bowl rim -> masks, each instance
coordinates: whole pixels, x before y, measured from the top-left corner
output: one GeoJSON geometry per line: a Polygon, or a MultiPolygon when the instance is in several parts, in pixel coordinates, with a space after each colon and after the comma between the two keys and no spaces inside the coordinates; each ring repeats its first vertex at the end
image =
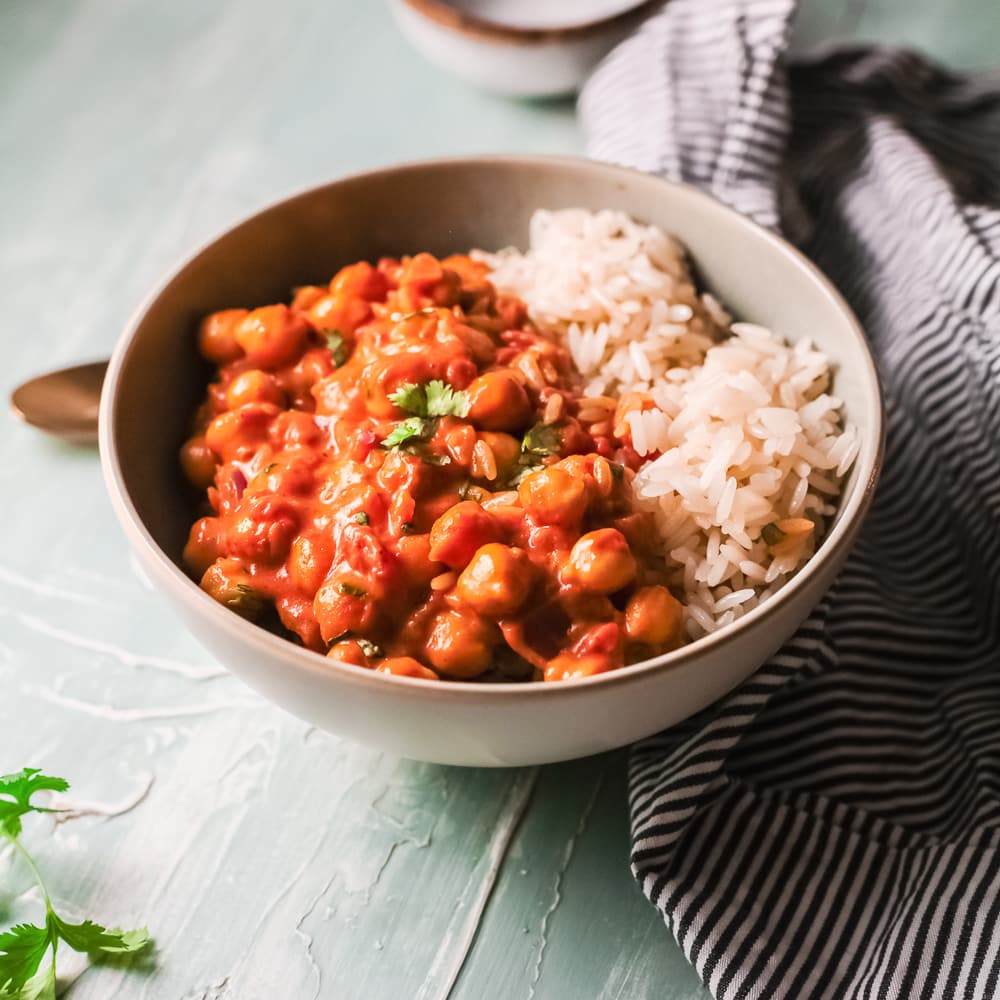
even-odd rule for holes
{"type": "Polygon", "coordinates": [[[350,173],[274,200],[216,232],[183,257],[143,299],[127,321],[112,353],[101,395],[99,419],[99,448],[104,480],[116,514],[132,546],[147,558],[142,562],[177,599],[237,641],[254,644],[298,670],[334,681],[383,690],[386,683],[418,699],[440,694],[454,700],[567,697],[593,695],[611,686],[638,682],[649,675],[690,664],[712,648],[722,650],[741,640],[745,631],[793,599],[845,545],[850,545],[870,505],[883,461],[885,445],[884,405],[878,374],[858,319],[837,289],[812,262],[786,240],[691,184],[665,179],[645,171],[577,156],[537,154],[480,154],[409,161],[350,173]],[[504,682],[474,683],[446,680],[435,683],[344,663],[297,645],[246,620],[216,602],[168,556],[151,535],[132,502],[121,467],[113,420],[124,370],[142,321],[164,291],[209,249],[245,225],[296,200],[311,198],[332,186],[376,177],[431,169],[506,165],[539,169],[596,171],[620,182],[653,182],[676,188],[701,205],[709,215],[723,216],[769,244],[792,266],[805,273],[846,321],[862,360],[866,395],[872,402],[873,432],[864,438],[855,461],[858,475],[852,492],[841,497],[840,517],[810,558],[777,593],[736,621],[673,651],[597,675],[554,682],[504,682]]]}
{"type": "Polygon", "coordinates": [[[633,23],[662,5],[662,0],[633,0],[627,8],[609,16],[574,22],[568,22],[564,25],[532,28],[502,23],[454,6],[442,0],[395,0],[401,5],[441,27],[457,34],[483,41],[513,45],[538,45],[573,42],[602,34],[608,30],[633,23]]]}

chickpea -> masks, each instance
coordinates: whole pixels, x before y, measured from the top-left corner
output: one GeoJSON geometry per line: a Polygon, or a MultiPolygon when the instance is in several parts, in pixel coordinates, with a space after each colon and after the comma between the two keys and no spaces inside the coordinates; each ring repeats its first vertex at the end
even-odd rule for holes
{"type": "Polygon", "coordinates": [[[495,458],[499,481],[505,481],[509,479],[517,467],[521,451],[521,445],[518,439],[506,433],[484,431],[477,436],[491,448],[495,458]]]}
{"type": "Polygon", "coordinates": [[[286,392],[303,396],[309,395],[314,385],[332,373],[334,369],[334,364],[330,351],[325,348],[314,348],[306,351],[294,367],[285,373],[283,382],[286,392]]]}
{"type": "Polygon", "coordinates": [[[282,304],[258,308],[246,315],[235,328],[234,335],[237,342],[251,360],[260,367],[270,369],[277,368],[294,361],[302,349],[308,330],[308,325],[302,317],[282,304]]]}
{"type": "Polygon", "coordinates": [[[275,599],[275,606],[282,624],[290,631],[298,635],[305,647],[317,652],[324,652],[327,647],[320,633],[319,623],[316,619],[311,597],[295,593],[283,593],[275,599]]]}
{"type": "Polygon", "coordinates": [[[248,313],[247,309],[231,309],[212,313],[203,320],[199,332],[199,349],[206,359],[218,365],[225,365],[243,356],[243,349],[234,336],[235,328],[248,313]]]}
{"type": "Polygon", "coordinates": [[[531,404],[526,391],[515,375],[506,371],[487,372],[474,380],[468,389],[470,405],[468,419],[482,429],[490,431],[513,431],[523,429],[531,418],[531,404]]]}
{"type": "Polygon", "coordinates": [[[332,293],[324,296],[316,301],[309,309],[306,315],[314,327],[321,330],[335,330],[346,338],[352,337],[356,329],[369,318],[371,311],[369,303],[363,299],[340,293],[332,293]]]}
{"type": "Polygon", "coordinates": [[[544,681],[560,681],[568,679],[592,676],[605,672],[612,668],[611,661],[605,656],[598,654],[590,654],[579,656],[568,654],[562,654],[549,661],[544,671],[544,681]]]}
{"type": "Polygon", "coordinates": [[[297,536],[292,544],[287,567],[290,578],[297,588],[306,594],[314,595],[322,585],[329,571],[334,556],[332,543],[326,535],[317,532],[297,536]]]}
{"type": "Polygon", "coordinates": [[[183,561],[193,574],[202,576],[220,554],[219,535],[220,521],[215,517],[205,517],[200,519],[193,525],[183,552],[183,561]]]}
{"type": "Polygon", "coordinates": [[[234,611],[242,617],[252,620],[256,618],[264,608],[264,596],[253,586],[252,579],[237,559],[227,558],[218,558],[205,572],[199,585],[215,600],[234,611]]]}
{"type": "Polygon", "coordinates": [[[473,360],[480,366],[485,368],[495,363],[497,352],[497,345],[487,333],[461,322],[457,321],[451,313],[446,313],[441,321],[448,333],[457,338],[464,346],[473,360]]]}
{"type": "Polygon", "coordinates": [[[438,675],[412,657],[402,656],[387,658],[376,669],[380,672],[401,676],[411,677],[429,680],[439,680],[438,675]]]}
{"type": "Polygon", "coordinates": [[[365,261],[343,267],[331,280],[329,288],[332,293],[353,296],[371,301],[378,301],[384,299],[388,290],[388,282],[384,274],[365,261]]]}
{"type": "Polygon", "coordinates": [[[588,497],[585,482],[581,479],[575,478],[563,469],[553,466],[544,468],[527,476],[521,483],[518,490],[520,503],[536,522],[547,524],[573,525],[579,523],[587,507],[588,497]]]}
{"type": "Polygon", "coordinates": [[[181,450],[180,457],[183,470],[189,481],[197,488],[204,490],[213,484],[216,470],[216,456],[208,446],[204,435],[196,435],[187,441],[181,450]]]}
{"type": "Polygon", "coordinates": [[[229,449],[242,439],[247,440],[244,432],[245,422],[240,411],[230,411],[221,414],[211,421],[205,431],[206,444],[214,454],[221,457],[225,455],[229,449]]]}
{"type": "Polygon", "coordinates": [[[284,560],[289,551],[299,523],[298,513],[293,505],[286,501],[270,495],[252,496],[246,495],[238,509],[239,516],[231,526],[228,533],[229,548],[235,553],[248,559],[274,564],[284,560]]]}
{"type": "Polygon", "coordinates": [[[226,390],[226,401],[229,409],[235,409],[245,404],[261,402],[281,405],[284,401],[284,395],[273,375],[259,369],[252,369],[237,375],[229,384],[226,390]]]}
{"type": "Polygon", "coordinates": [[[291,305],[292,310],[305,311],[312,307],[318,300],[327,294],[328,289],[321,286],[308,285],[306,286],[301,286],[295,289],[291,305]]]}
{"type": "Polygon", "coordinates": [[[458,354],[448,362],[444,374],[444,381],[458,389],[466,389],[476,378],[478,369],[472,360],[458,354]]]}
{"type": "Polygon", "coordinates": [[[248,488],[255,493],[270,493],[301,497],[309,496],[315,484],[315,472],[311,462],[292,460],[290,461],[270,462],[253,477],[248,488]]]}
{"type": "Polygon", "coordinates": [[[500,639],[496,627],[471,610],[446,610],[434,616],[425,646],[427,657],[436,670],[450,677],[465,679],[477,676],[486,670],[491,665],[493,648],[500,639]]]}
{"type": "Polygon", "coordinates": [[[626,540],[620,532],[612,528],[603,528],[583,534],[573,547],[561,574],[561,582],[601,593],[611,593],[624,587],[634,579],[637,571],[636,561],[626,540]]]}
{"type": "Polygon", "coordinates": [[[332,574],[322,585],[316,593],[314,600],[314,608],[324,642],[333,642],[348,632],[364,635],[373,628],[375,620],[375,607],[365,588],[354,578],[346,579],[337,574],[332,574]]]}
{"type": "Polygon", "coordinates": [[[403,272],[400,278],[400,284],[430,285],[440,281],[444,274],[443,266],[434,256],[426,252],[420,252],[405,262],[403,272]]]}
{"type": "Polygon", "coordinates": [[[279,414],[279,408],[272,404],[254,403],[221,414],[210,422],[205,431],[205,440],[212,452],[224,458],[236,452],[241,446],[257,444],[266,437],[269,423],[279,414]]]}
{"type": "Polygon", "coordinates": [[[490,543],[479,549],[459,577],[456,588],[456,594],[461,601],[487,617],[498,617],[513,612],[523,605],[531,589],[534,567],[524,550],[510,547],[497,543],[490,543]]]}
{"type": "Polygon", "coordinates": [[[330,658],[345,663],[365,667],[371,667],[371,661],[357,640],[343,640],[331,646],[326,655],[330,658]]]}
{"type": "Polygon", "coordinates": [[[465,567],[479,548],[488,543],[500,540],[502,536],[502,526],[496,518],[473,501],[462,501],[441,515],[431,527],[429,557],[436,562],[442,562],[453,568],[460,569],[465,567]]]}
{"type": "Polygon", "coordinates": [[[438,575],[440,568],[430,557],[430,535],[425,533],[401,535],[396,543],[397,555],[407,579],[420,586],[428,585],[431,579],[438,575]]]}
{"type": "Polygon", "coordinates": [[[664,586],[648,586],[640,589],[629,599],[625,613],[625,630],[630,640],[653,646],[663,646],[674,643],[679,636],[683,609],[679,601],[664,586]]]}
{"type": "Polygon", "coordinates": [[[308,446],[316,444],[320,439],[322,434],[313,414],[299,410],[286,410],[277,415],[270,429],[271,440],[276,448],[293,448],[297,446],[308,446]]]}

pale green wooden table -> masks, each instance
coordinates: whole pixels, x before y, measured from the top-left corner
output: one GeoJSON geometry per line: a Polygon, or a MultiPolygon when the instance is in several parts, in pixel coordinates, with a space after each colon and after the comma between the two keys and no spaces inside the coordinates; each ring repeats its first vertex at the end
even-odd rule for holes
{"type": "MultiPolygon", "coordinates": [[[[218,669],[135,574],[105,496],[95,453],[58,446],[5,419],[0,440],[0,772],[32,764],[69,777],[86,816],[59,825],[32,821],[28,833],[57,897],[77,912],[127,924],[147,922],[157,942],[154,968],[141,975],[91,968],[68,987],[72,999],[273,1000],[308,998],[697,998],[706,994],[629,875],[623,754],[528,771],[465,771],[396,760],[319,733],[274,709],[218,669]]],[[[570,104],[514,104],[479,94],[426,66],[399,38],[381,3],[303,0],[171,0],[1,0],[0,15],[0,330],[5,357],[0,389],[48,367],[107,355],[129,313],[165,269],[204,238],[275,196],[362,167],[425,156],[474,151],[579,151],[581,143],[570,104]]],[[[848,2],[807,8],[799,44],[850,36],[920,43],[963,65],[992,59],[1000,29],[1000,4],[967,0],[965,5],[848,2]]],[[[0,854],[0,924],[38,912],[27,876],[0,854]]]]}

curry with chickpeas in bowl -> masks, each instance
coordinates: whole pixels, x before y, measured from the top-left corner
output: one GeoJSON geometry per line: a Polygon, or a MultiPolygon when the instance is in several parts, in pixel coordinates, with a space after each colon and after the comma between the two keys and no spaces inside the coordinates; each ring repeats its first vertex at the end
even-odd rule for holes
{"type": "Polygon", "coordinates": [[[829,359],[805,338],[792,341],[753,323],[734,322],[712,295],[697,288],[682,246],[668,234],[617,211],[535,211],[529,249],[435,258],[428,254],[345,266],[326,287],[300,287],[289,304],[227,310],[205,317],[200,330],[200,352],[218,367],[181,458],[189,480],[204,492],[207,508],[192,527],[183,558],[206,592],[231,609],[336,660],[384,672],[429,679],[504,681],[585,678],[653,657],[732,624],[775,594],[813,556],[862,441],[859,429],[845,419],[829,359]]]}
{"type": "Polygon", "coordinates": [[[682,642],[683,608],[672,592],[652,515],[637,509],[630,483],[642,459],[608,419],[581,420],[582,381],[565,346],[530,320],[524,301],[495,289],[486,264],[463,255],[439,259],[421,254],[342,268],[327,287],[299,287],[290,303],[216,312],[202,321],[199,350],[218,369],[180,457],[188,479],[205,494],[207,512],[192,525],[184,562],[210,596],[247,619],[272,623],[305,647],[361,667],[428,680],[555,680],[599,674],[671,649],[682,642]]]}

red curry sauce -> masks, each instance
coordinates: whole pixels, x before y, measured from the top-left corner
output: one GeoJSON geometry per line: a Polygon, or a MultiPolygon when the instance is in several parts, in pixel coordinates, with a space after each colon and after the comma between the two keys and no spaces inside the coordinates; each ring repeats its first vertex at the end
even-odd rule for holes
{"type": "Polygon", "coordinates": [[[435,679],[553,680],[601,673],[672,648],[680,642],[681,606],[668,590],[652,524],[632,506],[629,482],[638,458],[626,444],[580,421],[579,383],[567,352],[528,321],[525,303],[494,290],[486,266],[461,255],[443,260],[420,255],[344,267],[327,287],[300,287],[290,304],[228,310],[207,316],[200,329],[200,352],[219,368],[180,457],[187,476],[206,496],[211,512],[193,525],[183,558],[209,595],[247,618],[266,621],[269,614],[305,646],[343,661],[392,673],[435,679]]]}

